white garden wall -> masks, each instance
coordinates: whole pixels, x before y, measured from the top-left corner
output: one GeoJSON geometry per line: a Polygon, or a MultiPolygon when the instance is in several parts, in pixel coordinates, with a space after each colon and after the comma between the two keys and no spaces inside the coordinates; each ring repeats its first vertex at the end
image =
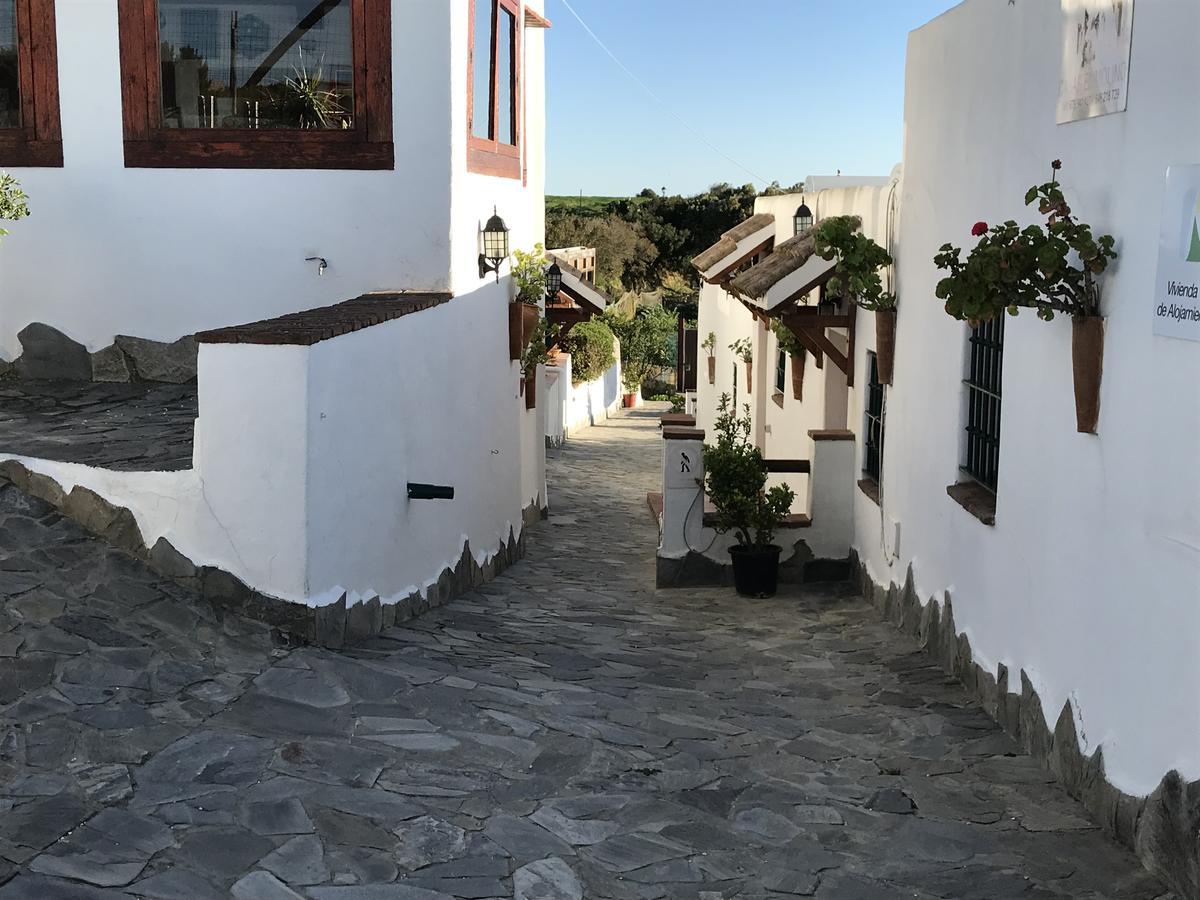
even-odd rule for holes
{"type": "MultiPolygon", "coordinates": [[[[875,580],[902,582],[911,563],[920,597],[952,593],[955,619],[985,670],[1001,663],[1029,674],[1051,723],[1069,699],[1086,753],[1103,744],[1107,776],[1119,789],[1145,795],[1173,767],[1189,778],[1200,777],[1200,711],[1194,691],[1200,680],[1200,483],[1195,470],[1200,438],[1200,344],[1152,336],[1152,311],[1165,169],[1171,164],[1200,162],[1200,111],[1190,87],[1200,82],[1200,6],[1193,0],[1141,0],[1136,4],[1127,112],[1067,125],[1055,125],[1060,58],[1060,4],[968,1],[910,35],[906,80],[905,150],[898,275],[900,298],[894,387],[888,392],[883,511],[861,495],[857,499],[857,547],[875,580]],[[1108,318],[1099,434],[1076,434],[1071,385],[1069,320],[1041,323],[1028,311],[1007,322],[999,483],[995,527],[984,526],[946,496],[945,487],[958,479],[966,326],[945,316],[933,294],[940,275],[931,260],[944,240],[968,246],[974,221],[1035,220],[1021,202],[1028,186],[1046,180],[1055,157],[1064,160],[1062,180],[1074,212],[1099,230],[1115,234],[1121,259],[1104,282],[1104,311],[1108,318]],[[895,520],[902,524],[898,558],[880,540],[895,520]]],[[[858,353],[858,384],[865,380],[864,345],[858,353]]],[[[872,327],[870,314],[860,315],[860,337],[872,327]]],[[[853,418],[861,418],[861,391],[853,418]]]]}

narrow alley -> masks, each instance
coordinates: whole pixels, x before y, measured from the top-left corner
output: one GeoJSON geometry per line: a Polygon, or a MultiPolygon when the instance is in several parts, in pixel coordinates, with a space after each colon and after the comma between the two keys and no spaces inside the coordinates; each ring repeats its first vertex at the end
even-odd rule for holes
{"type": "Polygon", "coordinates": [[[697,898],[809,896],[833,900],[1167,897],[1131,855],[1106,839],[1083,812],[925,657],[845,588],[823,588],[757,602],[720,590],[654,591],[655,528],[643,498],[658,482],[659,438],[656,414],[639,411],[578,434],[549,462],[551,517],[531,533],[527,559],[481,590],[345,653],[286,646],[264,625],[222,614],[107,547],[12,485],[0,488],[0,889],[2,900],[105,900],[109,898],[400,898],[697,898]]]}

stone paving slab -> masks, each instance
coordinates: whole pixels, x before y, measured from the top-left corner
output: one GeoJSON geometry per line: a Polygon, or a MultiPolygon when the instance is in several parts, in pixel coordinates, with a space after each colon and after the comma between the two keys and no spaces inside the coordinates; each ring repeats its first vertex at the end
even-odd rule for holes
{"type": "Polygon", "coordinates": [[[193,423],[198,414],[196,384],[103,384],[84,382],[8,380],[0,381],[0,453],[77,463],[124,471],[174,471],[192,468],[193,423]]]}
{"type": "Polygon", "coordinates": [[[287,646],[265,626],[224,614],[93,540],[44,504],[0,487],[0,900],[122,898],[349,900],[756,898],[1022,900],[1168,897],[1131,855],[1106,840],[1077,806],[925,657],[840,586],[758,602],[720,590],[654,592],[653,525],[641,505],[658,472],[659,441],[653,418],[632,414],[573,438],[550,467],[554,515],[533,534],[529,558],[483,589],[346,653],[287,646]]]}

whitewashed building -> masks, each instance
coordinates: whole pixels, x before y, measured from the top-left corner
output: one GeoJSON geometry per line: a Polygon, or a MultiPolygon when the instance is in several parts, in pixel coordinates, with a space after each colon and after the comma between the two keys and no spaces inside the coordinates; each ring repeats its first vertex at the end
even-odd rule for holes
{"type": "Polygon", "coordinates": [[[520,365],[509,353],[511,282],[505,262],[495,276],[481,265],[484,224],[496,213],[508,224],[512,249],[530,249],[544,238],[544,20],[541,0],[329,0],[308,11],[266,0],[249,3],[16,0],[10,32],[23,79],[0,87],[0,168],[16,175],[29,195],[33,216],[14,225],[0,252],[0,354],[22,374],[145,380],[145,353],[173,357],[176,380],[198,375],[199,408],[191,467],[177,472],[127,471],[8,455],[6,473],[54,499],[103,532],[119,510],[128,510],[137,532],[121,541],[218,598],[249,606],[327,644],[355,637],[489,575],[520,552],[523,524],[546,507],[543,407],[525,408],[520,365]],[[409,484],[454,487],[453,501],[410,499],[409,484]]]}
{"type": "MultiPolygon", "coordinates": [[[[753,411],[756,440],[769,459],[805,460],[812,473],[791,475],[812,522],[799,535],[856,564],[865,593],[975,690],[987,708],[1091,808],[1101,825],[1128,844],[1182,896],[1200,896],[1195,828],[1200,760],[1200,653],[1200,476],[1200,311],[1189,319],[1188,285],[1200,280],[1200,265],[1187,260],[1200,190],[1200,113],[1193,86],[1200,82],[1200,6],[1193,1],[1018,3],[966,0],[908,38],[903,164],[889,184],[839,188],[810,178],[808,195],[760,199],[752,222],[696,261],[707,281],[700,300],[699,337],[715,333],[715,379],[708,384],[702,350],[696,419],[700,429],[711,428],[717,397],[734,391],[753,411]],[[976,342],[971,328],[943,312],[933,258],[945,241],[970,248],[974,222],[1038,221],[1023,199],[1029,186],[1047,181],[1055,158],[1071,208],[1098,233],[1115,235],[1119,259],[1101,281],[1106,326],[1100,420],[1095,435],[1077,432],[1072,388],[1070,320],[1041,322],[1028,310],[976,342]],[[899,294],[893,384],[873,382],[874,316],[861,310],[829,310],[852,317],[847,327],[830,327],[823,368],[808,353],[801,401],[793,396],[789,369],[764,321],[820,274],[820,261],[779,260],[802,202],[818,221],[837,212],[858,215],[864,232],[891,251],[896,261],[885,283],[899,294]],[[821,433],[843,429],[853,460],[830,476],[840,482],[822,489],[817,468],[821,433]],[[1113,50],[1090,71],[1074,57],[1083,8],[1113,50]],[[753,344],[753,389],[728,346],[740,337],[753,344]],[[994,421],[973,419],[971,393],[990,390],[994,421]],[[971,362],[986,350],[993,381],[983,384],[971,362]],[[970,449],[986,440],[984,462],[970,449]]],[[[664,521],[664,550],[680,555],[687,508],[678,504],[674,530],[664,521]]],[[[695,520],[689,547],[708,545],[695,520]]]]}

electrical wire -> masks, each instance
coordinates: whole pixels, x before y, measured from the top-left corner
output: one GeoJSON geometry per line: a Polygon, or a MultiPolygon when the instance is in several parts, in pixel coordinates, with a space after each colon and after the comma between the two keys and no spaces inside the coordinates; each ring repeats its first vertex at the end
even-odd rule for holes
{"type": "Polygon", "coordinates": [[[569,0],[559,0],[597,45],[611,58],[613,62],[647,94],[699,141],[710,150],[750,176],[759,183],[768,184],[767,180],[763,178],[710,142],[703,134],[680,115],[660,97],[616,55],[592,29],[572,6],[569,0]]]}

